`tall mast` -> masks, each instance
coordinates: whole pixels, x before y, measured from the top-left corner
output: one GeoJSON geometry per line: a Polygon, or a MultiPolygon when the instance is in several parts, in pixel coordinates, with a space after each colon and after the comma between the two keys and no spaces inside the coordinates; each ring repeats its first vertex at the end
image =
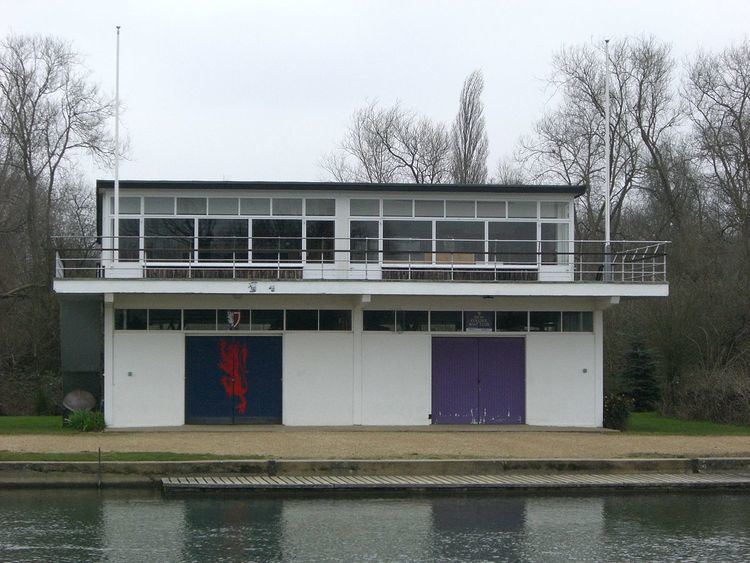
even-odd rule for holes
{"type": "Polygon", "coordinates": [[[605,98],[604,102],[605,114],[605,245],[604,249],[605,253],[605,278],[608,282],[611,275],[611,227],[610,223],[611,217],[611,212],[610,208],[611,202],[611,139],[610,116],[610,82],[609,59],[609,39],[605,39],[605,98]]]}
{"type": "Polygon", "coordinates": [[[119,98],[119,71],[120,49],[120,25],[116,26],[116,73],[115,96],[115,136],[114,159],[114,206],[113,213],[114,217],[113,238],[112,248],[114,249],[114,256],[115,262],[119,261],[119,158],[120,147],[119,142],[119,111],[120,107],[119,98]]]}

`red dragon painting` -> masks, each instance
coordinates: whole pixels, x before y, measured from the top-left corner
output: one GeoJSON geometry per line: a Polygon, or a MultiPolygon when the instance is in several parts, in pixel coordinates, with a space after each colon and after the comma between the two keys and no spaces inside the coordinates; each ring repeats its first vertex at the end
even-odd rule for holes
{"type": "Polygon", "coordinates": [[[219,342],[219,354],[220,358],[218,366],[222,373],[220,381],[226,393],[227,397],[237,397],[239,400],[235,407],[236,412],[243,415],[246,414],[247,406],[247,400],[246,396],[248,389],[248,384],[247,375],[248,369],[247,364],[248,352],[247,345],[236,341],[228,342],[222,338],[219,342]]]}

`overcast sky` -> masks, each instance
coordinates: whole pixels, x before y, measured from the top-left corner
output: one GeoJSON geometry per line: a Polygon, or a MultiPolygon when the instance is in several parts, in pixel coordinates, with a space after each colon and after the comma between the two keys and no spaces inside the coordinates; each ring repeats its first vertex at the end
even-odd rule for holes
{"type": "MultiPolygon", "coordinates": [[[[671,43],[679,60],[700,48],[715,49],[746,38],[750,16],[750,1],[654,1],[419,1],[405,0],[292,2],[272,1],[139,2],[3,0],[1,32],[52,34],[73,42],[105,92],[114,96],[115,58],[115,25],[121,25],[121,97],[126,109],[121,122],[131,144],[130,159],[121,165],[121,178],[137,179],[326,180],[319,163],[322,155],[338,146],[352,111],[375,99],[387,104],[398,101],[435,119],[451,122],[456,112],[460,88],[466,75],[476,68],[483,70],[486,84],[484,97],[493,171],[498,157],[509,153],[544,110],[551,94],[544,84],[552,54],[562,46],[647,33],[671,43]]],[[[89,175],[111,179],[113,171],[90,169],[89,175]]]]}

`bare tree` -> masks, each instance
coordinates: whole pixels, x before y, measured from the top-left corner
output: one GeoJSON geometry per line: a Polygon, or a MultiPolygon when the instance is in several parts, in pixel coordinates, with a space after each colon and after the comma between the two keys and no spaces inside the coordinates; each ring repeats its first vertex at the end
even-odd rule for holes
{"type": "Polygon", "coordinates": [[[695,136],[695,141],[704,166],[704,181],[713,191],[724,218],[725,228],[740,235],[745,245],[750,245],[750,44],[746,41],[739,45],[729,48],[717,54],[700,53],[690,66],[685,92],[695,136]]]}
{"type": "Polygon", "coordinates": [[[600,237],[603,230],[606,187],[604,183],[606,167],[610,169],[611,216],[613,232],[617,234],[627,202],[636,203],[647,191],[650,198],[663,204],[663,224],[679,223],[681,210],[686,200],[687,186],[675,184],[675,176],[684,162],[675,158],[680,140],[678,129],[682,112],[672,78],[673,61],[668,46],[649,37],[613,42],[610,51],[610,99],[612,152],[610,163],[604,162],[605,106],[604,56],[600,46],[588,45],[563,49],[553,59],[554,74],[550,80],[560,99],[558,106],[535,124],[533,134],[522,142],[524,161],[535,180],[590,185],[591,189],[578,202],[579,234],[586,238],[600,237]]]}
{"type": "Polygon", "coordinates": [[[629,43],[627,73],[632,81],[628,109],[639,132],[647,156],[645,164],[648,180],[640,183],[641,190],[649,191],[663,212],[661,232],[672,222],[679,231],[683,221],[683,208],[693,191],[688,184],[679,182],[679,178],[685,178],[684,167],[688,164],[677,129],[682,122],[683,112],[672,78],[675,66],[670,47],[651,38],[640,38],[629,43]]]}
{"type": "Polygon", "coordinates": [[[372,103],[355,112],[340,148],[324,159],[323,166],[337,181],[353,181],[373,183],[406,182],[425,184],[441,183],[449,178],[450,141],[444,126],[396,105],[389,108],[382,108],[376,103],[372,103]]]}
{"type": "Polygon", "coordinates": [[[0,135],[9,167],[17,172],[22,180],[25,197],[24,225],[31,262],[37,275],[48,276],[50,268],[50,237],[52,230],[52,203],[57,177],[73,152],[84,151],[102,158],[110,157],[113,149],[107,122],[113,112],[113,105],[100,94],[98,86],[92,82],[79,57],[66,42],[50,37],[28,36],[9,36],[0,47],[0,135]]]}
{"type": "Polygon", "coordinates": [[[488,139],[485,126],[484,108],[481,98],[484,87],[484,81],[481,71],[475,70],[466,78],[460,96],[459,111],[451,130],[452,156],[451,171],[454,182],[461,184],[481,184],[487,182],[488,139]]]}
{"type": "Polygon", "coordinates": [[[526,176],[522,164],[515,158],[506,158],[499,158],[495,171],[495,173],[491,181],[495,183],[509,185],[520,185],[526,183],[526,176]]]}

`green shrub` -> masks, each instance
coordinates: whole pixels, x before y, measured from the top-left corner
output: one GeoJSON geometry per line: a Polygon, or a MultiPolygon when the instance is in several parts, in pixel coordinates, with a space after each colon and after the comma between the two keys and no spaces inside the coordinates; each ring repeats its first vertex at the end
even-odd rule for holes
{"type": "Polygon", "coordinates": [[[625,395],[610,393],[604,396],[604,427],[619,430],[623,430],[626,428],[628,419],[633,406],[633,400],[625,395]]]}
{"type": "Polygon", "coordinates": [[[656,366],[650,350],[646,348],[643,342],[639,340],[634,340],[625,356],[625,366],[622,376],[628,395],[633,399],[633,410],[640,412],[652,411],[657,408],[661,394],[659,384],[656,377],[656,366]]]}
{"type": "Polygon", "coordinates": [[[67,425],[79,431],[88,432],[102,431],[105,426],[103,413],[102,412],[82,410],[76,410],[69,415],[66,421],[67,425]]]}

